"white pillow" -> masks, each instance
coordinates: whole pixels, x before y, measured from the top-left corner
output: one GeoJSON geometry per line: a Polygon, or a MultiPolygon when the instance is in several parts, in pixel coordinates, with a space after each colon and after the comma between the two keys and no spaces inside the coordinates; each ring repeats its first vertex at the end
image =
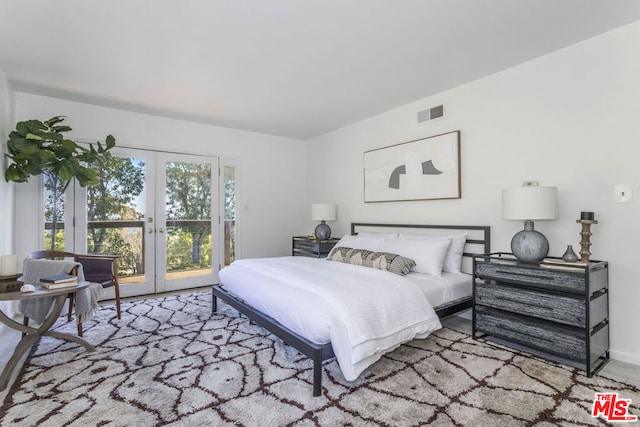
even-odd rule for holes
{"type": "Polygon", "coordinates": [[[364,249],[372,251],[381,251],[383,245],[386,239],[383,238],[370,236],[354,235],[345,235],[337,242],[334,248],[343,247],[347,247],[357,249],[364,249]]]}
{"type": "Polygon", "coordinates": [[[465,243],[468,235],[464,234],[452,236],[452,241],[445,258],[445,262],[443,267],[443,271],[451,273],[461,273],[462,261],[465,243]]]}
{"type": "Polygon", "coordinates": [[[397,239],[399,235],[397,234],[399,233],[379,233],[363,232],[359,232],[357,236],[376,237],[381,238],[387,240],[393,239],[397,239]]]}
{"type": "MultiPolygon", "coordinates": [[[[456,273],[461,273],[462,260],[464,249],[466,243],[467,233],[457,235],[449,236],[452,240],[445,257],[443,268],[443,272],[456,273]]],[[[436,238],[437,239],[443,236],[426,235],[400,234],[399,239],[407,239],[416,240],[436,238]]]]}
{"type": "Polygon", "coordinates": [[[403,256],[414,260],[416,264],[412,271],[430,275],[440,277],[442,273],[445,257],[452,240],[451,236],[429,236],[428,238],[418,239],[403,239],[387,240],[383,246],[383,251],[403,256]]]}

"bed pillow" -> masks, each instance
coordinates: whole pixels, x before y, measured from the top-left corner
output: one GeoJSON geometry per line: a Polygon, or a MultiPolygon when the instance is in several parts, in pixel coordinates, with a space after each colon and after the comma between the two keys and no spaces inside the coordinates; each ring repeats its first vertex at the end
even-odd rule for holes
{"type": "Polygon", "coordinates": [[[403,276],[409,273],[415,264],[413,260],[395,254],[371,251],[363,249],[356,249],[348,247],[336,247],[328,259],[334,261],[363,266],[391,272],[403,276]]]}
{"type": "MultiPolygon", "coordinates": [[[[467,234],[451,235],[451,244],[448,249],[445,258],[443,269],[444,272],[455,273],[461,273],[461,270],[464,247],[466,243],[467,234]]],[[[436,238],[437,240],[443,236],[426,235],[400,234],[399,239],[409,239],[416,240],[436,238]]]]}
{"type": "Polygon", "coordinates": [[[364,232],[360,232],[356,235],[366,237],[372,237],[381,238],[385,240],[396,239],[399,237],[399,233],[378,233],[364,232]]]}
{"type": "Polygon", "coordinates": [[[456,273],[461,273],[463,253],[467,238],[466,234],[452,236],[452,240],[446,256],[443,268],[443,272],[456,273]]]}
{"type": "Polygon", "coordinates": [[[430,236],[426,239],[398,239],[385,241],[382,251],[401,255],[401,256],[414,260],[416,264],[411,271],[431,275],[436,277],[440,277],[442,273],[445,257],[452,240],[451,236],[430,236]]]}
{"type": "Polygon", "coordinates": [[[371,251],[380,251],[386,239],[380,237],[363,235],[345,235],[338,241],[334,247],[334,249],[330,252],[329,257],[332,255],[335,248],[342,247],[347,247],[357,249],[365,249],[371,251]]]}

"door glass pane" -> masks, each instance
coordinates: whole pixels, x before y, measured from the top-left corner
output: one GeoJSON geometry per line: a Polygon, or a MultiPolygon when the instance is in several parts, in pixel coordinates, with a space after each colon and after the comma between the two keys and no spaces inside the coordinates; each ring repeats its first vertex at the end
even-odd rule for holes
{"type": "Polygon", "coordinates": [[[56,175],[45,173],[44,178],[44,250],[56,250],[65,251],[64,227],[65,217],[64,211],[65,201],[64,193],[66,182],[61,181],[56,175]]]}
{"type": "Polygon", "coordinates": [[[165,202],[166,226],[166,279],[173,279],[198,275],[211,274],[212,260],[212,240],[211,231],[212,173],[211,164],[207,163],[181,162],[165,162],[166,184],[165,202]]]}
{"type": "Polygon", "coordinates": [[[137,158],[113,156],[108,160],[92,165],[101,181],[98,185],[87,187],[87,253],[97,253],[118,255],[119,275],[125,278],[124,282],[134,282],[144,278],[144,241],[145,183],[145,160],[137,158]]]}
{"type": "Polygon", "coordinates": [[[230,265],[235,259],[236,251],[235,252],[236,232],[236,179],[235,177],[236,169],[235,165],[225,165],[224,168],[224,266],[230,265]]]}

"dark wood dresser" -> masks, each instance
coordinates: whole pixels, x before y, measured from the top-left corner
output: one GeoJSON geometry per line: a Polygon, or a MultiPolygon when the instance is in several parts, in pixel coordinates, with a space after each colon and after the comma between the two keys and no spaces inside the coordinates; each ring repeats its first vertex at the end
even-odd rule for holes
{"type": "Polygon", "coordinates": [[[591,377],[609,361],[608,274],[608,262],[594,261],[587,263],[568,263],[559,258],[547,257],[541,263],[522,263],[512,255],[505,252],[474,256],[473,273],[473,338],[487,334],[572,361],[591,377]]]}

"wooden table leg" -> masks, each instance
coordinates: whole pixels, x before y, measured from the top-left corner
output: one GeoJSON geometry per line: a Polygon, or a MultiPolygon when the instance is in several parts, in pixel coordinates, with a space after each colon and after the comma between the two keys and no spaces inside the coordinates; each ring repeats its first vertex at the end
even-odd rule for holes
{"type": "Polygon", "coordinates": [[[55,303],[49,315],[37,329],[23,325],[6,316],[7,315],[0,310],[0,321],[10,327],[26,334],[17,345],[12,356],[5,367],[0,377],[0,391],[6,389],[10,378],[17,365],[26,352],[41,337],[46,335],[75,342],[81,345],[88,351],[95,351],[94,347],[81,338],[74,335],[48,330],[54,325],[58,318],[65,303],[67,297],[66,293],[56,296],[55,303]]]}

